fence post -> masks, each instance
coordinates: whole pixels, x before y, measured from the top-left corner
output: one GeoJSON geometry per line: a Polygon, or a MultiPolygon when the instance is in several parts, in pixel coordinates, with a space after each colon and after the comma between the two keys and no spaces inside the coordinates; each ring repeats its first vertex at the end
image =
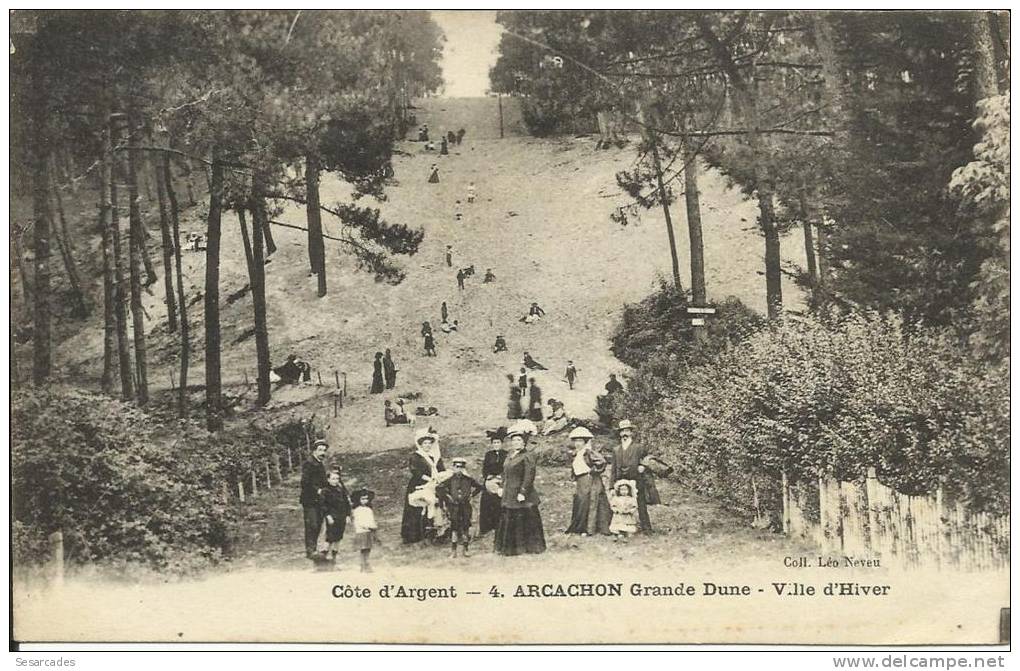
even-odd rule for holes
{"type": "Polygon", "coordinates": [[[791,502],[790,487],[787,473],[784,468],[781,472],[781,493],[783,530],[785,534],[789,536],[791,532],[791,502]]]}
{"type": "Polygon", "coordinates": [[[268,458],[265,463],[266,477],[267,488],[270,489],[272,488],[271,474],[270,463],[268,458]]]}
{"type": "Polygon", "coordinates": [[[253,467],[253,469],[251,472],[252,496],[254,498],[256,498],[258,494],[257,485],[257,481],[256,472],[253,467]]]}
{"type": "Polygon", "coordinates": [[[64,580],[64,546],[62,529],[58,529],[50,534],[48,539],[51,551],[51,559],[53,567],[53,580],[55,585],[62,585],[64,580]]]}
{"type": "Polygon", "coordinates": [[[283,477],[280,466],[280,460],[278,452],[277,454],[274,454],[273,463],[278,482],[283,483],[283,477]]]}
{"type": "Polygon", "coordinates": [[[243,503],[245,502],[245,496],[244,489],[243,480],[239,479],[237,483],[237,488],[240,502],[243,503]]]}
{"type": "Polygon", "coordinates": [[[292,449],[290,445],[287,445],[287,464],[288,474],[293,470],[292,449]]]}
{"type": "Polygon", "coordinates": [[[223,481],[221,484],[221,494],[223,501],[224,505],[229,505],[230,501],[229,488],[227,482],[223,481]]]}

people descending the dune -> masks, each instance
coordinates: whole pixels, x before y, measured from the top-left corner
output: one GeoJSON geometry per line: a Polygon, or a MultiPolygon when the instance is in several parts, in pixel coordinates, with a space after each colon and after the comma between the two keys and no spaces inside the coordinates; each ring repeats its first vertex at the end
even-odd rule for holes
{"type": "Polygon", "coordinates": [[[446,134],[446,138],[451,146],[457,143],[456,140],[456,134],[452,131],[448,131],[446,134]]]}
{"type": "Polygon", "coordinates": [[[574,365],[573,361],[569,360],[568,359],[567,364],[565,371],[565,378],[571,390],[574,388],[574,384],[577,378],[577,369],[574,365]]]}
{"type": "Polygon", "coordinates": [[[545,311],[539,306],[537,302],[532,302],[527,315],[523,317],[520,321],[530,324],[539,320],[545,316],[545,311]]]}
{"type": "Polygon", "coordinates": [[[525,351],[523,355],[523,362],[525,367],[532,370],[547,370],[547,367],[534,360],[529,353],[530,352],[525,351]]]}
{"type": "Polygon", "coordinates": [[[457,281],[459,290],[465,290],[465,279],[466,275],[463,269],[459,269],[456,276],[457,281]]]}
{"type": "Polygon", "coordinates": [[[520,373],[517,379],[517,385],[520,389],[522,393],[527,390],[527,373],[526,369],[522,367],[520,370],[520,373]]]}
{"type": "Polygon", "coordinates": [[[383,359],[384,376],[386,389],[394,389],[396,382],[396,375],[398,371],[393,360],[390,348],[386,348],[383,359]]]}
{"type": "Polygon", "coordinates": [[[373,367],[373,375],[371,388],[370,392],[373,394],[383,393],[384,389],[383,358],[383,352],[376,352],[373,367]]]}
{"type": "Polygon", "coordinates": [[[439,183],[440,181],[438,165],[433,163],[430,168],[430,171],[428,179],[428,183],[439,183]]]}
{"type": "Polygon", "coordinates": [[[431,325],[429,321],[423,321],[421,329],[421,336],[423,337],[428,334],[431,334],[432,330],[431,325]]]}
{"type": "Polygon", "coordinates": [[[448,309],[447,304],[444,300],[441,304],[441,321],[445,323],[448,319],[448,309]]]}
{"type": "Polygon", "coordinates": [[[425,356],[437,357],[435,340],[431,330],[424,334],[424,344],[425,356]]]}
{"type": "Polygon", "coordinates": [[[453,265],[452,261],[453,253],[453,249],[452,245],[447,245],[446,248],[445,258],[447,266],[452,267],[453,265]]]}
{"type": "Polygon", "coordinates": [[[513,374],[507,374],[507,378],[509,383],[509,390],[507,414],[507,419],[514,420],[522,418],[521,405],[522,390],[515,380],[513,374]]]}
{"type": "Polygon", "coordinates": [[[449,155],[448,145],[448,141],[446,137],[442,137],[440,144],[440,155],[449,155]]]}
{"type": "Polygon", "coordinates": [[[544,417],[542,403],[542,392],[534,377],[529,378],[529,406],[527,418],[534,422],[539,423],[543,421],[544,417]]]}
{"type": "Polygon", "coordinates": [[[468,203],[474,203],[476,198],[476,189],[475,184],[472,180],[469,184],[467,192],[467,197],[466,199],[468,203]]]}
{"type": "Polygon", "coordinates": [[[483,283],[491,283],[496,281],[496,277],[493,272],[491,268],[488,268],[485,275],[483,279],[483,283]]]}
{"type": "Polygon", "coordinates": [[[606,393],[611,395],[623,392],[625,387],[617,380],[617,374],[611,373],[608,381],[605,386],[606,393]]]}
{"type": "Polygon", "coordinates": [[[497,335],[495,341],[493,348],[493,353],[509,352],[506,341],[503,335],[497,335]]]}
{"type": "Polygon", "coordinates": [[[466,131],[464,128],[460,128],[456,134],[456,144],[459,145],[461,144],[466,133],[466,131]]]}

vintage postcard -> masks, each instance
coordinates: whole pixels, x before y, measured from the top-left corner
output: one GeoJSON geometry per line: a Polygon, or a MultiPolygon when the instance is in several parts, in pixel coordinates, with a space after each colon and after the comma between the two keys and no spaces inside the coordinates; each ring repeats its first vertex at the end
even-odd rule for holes
{"type": "Polygon", "coordinates": [[[1010,488],[1010,24],[1008,11],[608,10],[14,10],[10,15],[11,641],[202,643],[1001,645],[1009,642],[1010,488]]]}

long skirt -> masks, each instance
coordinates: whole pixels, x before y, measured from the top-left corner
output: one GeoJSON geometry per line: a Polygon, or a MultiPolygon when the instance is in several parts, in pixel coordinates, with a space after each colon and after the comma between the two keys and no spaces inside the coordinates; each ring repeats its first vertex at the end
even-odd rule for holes
{"type": "Polygon", "coordinates": [[[530,506],[519,508],[502,508],[500,521],[495,533],[495,550],[499,555],[512,556],[523,554],[537,554],[545,552],[546,546],[540,512],[537,506],[530,506]]]}
{"type": "Polygon", "coordinates": [[[579,477],[576,481],[576,487],[573,499],[572,518],[566,533],[586,533],[590,535],[601,534],[609,534],[612,517],[612,513],[601,476],[593,472],[579,477]]]}
{"type": "Polygon", "coordinates": [[[501,509],[501,497],[484,490],[481,494],[479,509],[479,533],[484,534],[497,528],[499,524],[501,509]]]}
{"type": "Polygon", "coordinates": [[[371,393],[375,394],[384,392],[384,382],[382,372],[378,373],[373,373],[373,380],[371,388],[371,393]]]}
{"type": "Polygon", "coordinates": [[[426,530],[428,521],[426,515],[426,508],[420,507],[412,506],[405,502],[401,527],[401,535],[402,541],[406,544],[421,542],[426,538],[426,530]]]}

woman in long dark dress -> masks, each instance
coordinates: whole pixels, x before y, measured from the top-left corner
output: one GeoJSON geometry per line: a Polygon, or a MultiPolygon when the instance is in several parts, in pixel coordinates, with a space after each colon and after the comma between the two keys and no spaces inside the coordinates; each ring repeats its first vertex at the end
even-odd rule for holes
{"type": "Polygon", "coordinates": [[[503,447],[506,430],[503,426],[498,429],[486,432],[490,442],[490,448],[484,455],[482,470],[483,483],[485,487],[481,494],[479,509],[479,534],[483,535],[497,528],[499,523],[501,507],[501,495],[494,493],[501,490],[503,467],[508,453],[503,447]]]}
{"type": "Polygon", "coordinates": [[[612,517],[612,513],[602,477],[607,464],[606,460],[595,448],[592,442],[594,436],[585,427],[577,427],[568,435],[576,451],[571,467],[571,472],[575,485],[571,522],[565,533],[586,535],[609,534],[612,517]]]}
{"type": "Polygon", "coordinates": [[[542,392],[533,377],[529,379],[529,397],[527,414],[527,418],[534,422],[542,422],[544,418],[542,406],[542,392]]]}
{"type": "Polygon", "coordinates": [[[508,374],[508,379],[510,383],[508,404],[507,419],[514,420],[521,419],[521,389],[516,383],[512,374],[508,374]]]}
{"type": "Polygon", "coordinates": [[[520,420],[507,431],[511,444],[510,453],[504,464],[500,521],[495,534],[495,551],[501,555],[538,554],[545,551],[546,545],[539,507],[540,499],[534,487],[537,465],[536,456],[527,450],[527,443],[537,431],[533,423],[528,420],[520,420]]]}
{"type": "Polygon", "coordinates": [[[395,386],[397,369],[392,358],[391,350],[387,347],[383,359],[383,369],[386,389],[393,389],[395,386]]]}
{"type": "Polygon", "coordinates": [[[427,429],[422,429],[415,433],[416,444],[408,463],[410,477],[405,492],[404,507],[401,528],[401,539],[406,544],[417,543],[426,540],[431,525],[428,516],[428,507],[424,505],[412,505],[408,497],[413,493],[424,488],[435,479],[439,471],[445,470],[442,460],[435,457],[434,448],[436,437],[427,429]]]}
{"type": "Polygon", "coordinates": [[[380,352],[376,352],[375,356],[372,385],[370,392],[374,394],[383,393],[384,389],[383,360],[383,354],[380,352]]]}

